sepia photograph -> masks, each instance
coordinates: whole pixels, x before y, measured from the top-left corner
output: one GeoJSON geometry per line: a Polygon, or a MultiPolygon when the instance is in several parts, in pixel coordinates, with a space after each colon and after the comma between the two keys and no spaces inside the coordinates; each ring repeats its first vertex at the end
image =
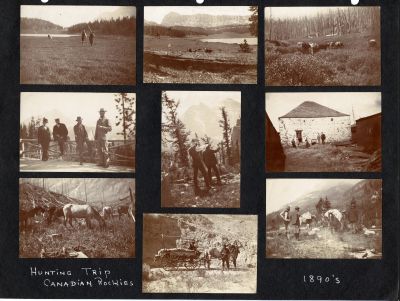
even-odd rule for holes
{"type": "Polygon", "coordinates": [[[265,7],[265,58],[266,86],[381,86],[381,73],[380,6],[350,6],[347,7],[265,7]]]}
{"type": "Polygon", "coordinates": [[[20,171],[41,172],[135,172],[136,118],[136,95],[132,93],[95,93],[21,92],[20,119],[20,171]]]}
{"type": "Polygon", "coordinates": [[[220,84],[257,84],[257,78],[258,6],[249,7],[243,6],[216,6],[210,7],[188,6],[144,6],[144,75],[143,82],[148,83],[197,83],[220,84]]]}
{"type": "Polygon", "coordinates": [[[303,259],[382,259],[382,179],[266,179],[266,258],[303,259]]]}
{"type": "Polygon", "coordinates": [[[161,207],[193,207],[216,208],[240,208],[240,166],[241,144],[241,92],[235,91],[163,91],[162,96],[162,119],[161,130],[162,134],[161,149],[161,207]]]}
{"type": "Polygon", "coordinates": [[[19,258],[135,258],[135,179],[121,178],[21,178],[19,182],[19,258]]]}
{"type": "Polygon", "coordinates": [[[266,172],[380,172],[382,163],[381,128],[381,92],[324,92],[322,93],[266,93],[266,172]]]}
{"type": "Polygon", "coordinates": [[[53,5],[21,5],[20,14],[21,18],[20,25],[20,84],[27,84],[92,85],[134,85],[136,81],[136,8],[131,6],[87,6],[79,5],[75,6],[53,5]]]}
{"type": "Polygon", "coordinates": [[[255,294],[257,290],[257,215],[177,214],[143,214],[143,252],[142,289],[143,293],[218,293],[255,294]]]}

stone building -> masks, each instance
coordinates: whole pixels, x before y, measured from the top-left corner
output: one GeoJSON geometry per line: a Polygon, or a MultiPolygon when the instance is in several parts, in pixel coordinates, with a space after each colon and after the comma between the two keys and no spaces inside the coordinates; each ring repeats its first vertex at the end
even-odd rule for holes
{"type": "Polygon", "coordinates": [[[350,115],[342,113],[312,101],[306,101],[301,104],[283,116],[279,117],[279,132],[282,145],[291,145],[292,138],[294,138],[296,142],[303,143],[307,138],[310,143],[317,142],[317,138],[318,134],[325,133],[327,143],[349,141],[351,140],[351,124],[350,115]]]}

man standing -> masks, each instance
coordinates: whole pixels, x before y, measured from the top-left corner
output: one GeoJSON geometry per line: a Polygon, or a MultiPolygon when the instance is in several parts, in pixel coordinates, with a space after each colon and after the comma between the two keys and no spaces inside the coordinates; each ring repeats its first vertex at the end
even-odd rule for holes
{"type": "Polygon", "coordinates": [[[82,123],[82,119],[79,115],[76,120],[77,122],[73,129],[74,129],[75,140],[77,145],[77,150],[79,155],[79,159],[80,165],[83,165],[83,157],[84,143],[88,141],[88,135],[84,125],[82,123]]]}
{"type": "Polygon", "coordinates": [[[108,148],[107,133],[111,131],[112,129],[110,125],[109,121],[105,116],[105,112],[106,112],[102,107],[99,111],[100,117],[97,122],[96,124],[95,137],[94,137],[97,144],[98,151],[99,155],[99,162],[97,165],[105,167],[109,167],[109,159],[108,148]]]}
{"type": "Polygon", "coordinates": [[[356,207],[356,201],[353,199],[351,202],[350,209],[348,215],[349,224],[353,234],[357,232],[357,226],[359,217],[358,216],[358,211],[356,207]]]}
{"type": "Polygon", "coordinates": [[[56,124],[53,128],[53,137],[54,141],[57,141],[59,146],[60,152],[60,153],[61,158],[64,154],[64,144],[67,139],[68,133],[68,131],[65,125],[66,124],[60,123],[60,118],[56,118],[55,120],[56,124]]]}
{"type": "Polygon", "coordinates": [[[226,244],[224,244],[222,249],[221,251],[222,267],[223,271],[225,268],[225,263],[227,268],[229,271],[229,262],[230,252],[226,244]]]}
{"type": "Polygon", "coordinates": [[[288,240],[289,238],[289,226],[288,228],[290,221],[290,206],[287,206],[286,210],[285,210],[280,213],[280,217],[284,220],[285,229],[285,233],[288,240]]]}
{"type": "Polygon", "coordinates": [[[322,131],[321,136],[322,144],[325,144],[326,136],[322,131]]]}
{"type": "Polygon", "coordinates": [[[207,189],[208,190],[210,190],[210,185],[208,176],[206,172],[202,158],[200,154],[201,149],[199,149],[199,140],[194,138],[191,142],[192,144],[188,151],[192,159],[192,163],[194,175],[193,177],[194,183],[195,195],[199,195],[201,194],[201,190],[198,184],[198,178],[197,180],[198,172],[200,170],[203,176],[207,189]]]}
{"type": "Polygon", "coordinates": [[[295,208],[296,212],[295,213],[295,223],[293,224],[295,227],[294,234],[296,239],[299,240],[300,230],[300,216],[299,209],[300,209],[297,205],[295,208]]]}
{"type": "Polygon", "coordinates": [[[322,143],[321,142],[321,138],[320,133],[318,133],[317,138],[318,144],[322,143]]]}
{"type": "Polygon", "coordinates": [[[48,159],[48,152],[49,144],[51,140],[51,136],[50,131],[47,125],[49,119],[43,118],[43,123],[38,129],[38,142],[41,146],[42,150],[42,161],[47,161],[48,159]]]}
{"type": "Polygon", "coordinates": [[[211,150],[210,144],[207,144],[207,146],[204,152],[203,151],[203,156],[204,162],[208,170],[208,177],[211,185],[212,181],[212,170],[214,170],[215,175],[217,179],[217,185],[222,185],[220,177],[220,174],[217,165],[217,160],[215,154],[219,151],[219,147],[215,150],[211,150]]]}

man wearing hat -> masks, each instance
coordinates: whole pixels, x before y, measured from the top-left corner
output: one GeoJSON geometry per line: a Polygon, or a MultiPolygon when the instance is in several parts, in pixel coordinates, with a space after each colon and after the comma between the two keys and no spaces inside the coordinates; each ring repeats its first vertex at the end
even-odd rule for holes
{"type": "Polygon", "coordinates": [[[48,159],[48,152],[49,144],[51,140],[51,136],[50,131],[47,125],[48,121],[48,119],[47,118],[43,118],[43,123],[38,129],[38,142],[41,146],[42,150],[42,161],[47,161],[48,159]]]}
{"type": "Polygon", "coordinates": [[[194,181],[194,185],[195,195],[199,195],[201,194],[201,190],[198,184],[198,178],[197,180],[198,172],[200,170],[203,176],[207,189],[210,190],[210,184],[208,176],[206,172],[202,158],[200,154],[201,149],[199,147],[199,140],[195,138],[193,138],[191,142],[191,146],[188,151],[192,159],[192,164],[194,175],[193,177],[194,181]]]}
{"type": "Polygon", "coordinates": [[[353,198],[350,204],[350,207],[348,215],[348,221],[351,229],[353,233],[356,233],[357,231],[357,227],[359,219],[358,208],[357,210],[356,204],[356,200],[353,198]]]}
{"type": "Polygon", "coordinates": [[[53,128],[53,135],[54,141],[57,141],[59,146],[60,152],[60,156],[63,156],[64,154],[64,144],[66,140],[67,142],[68,131],[65,125],[66,124],[60,123],[60,118],[56,118],[55,121],[56,123],[53,128]]]}
{"type": "Polygon", "coordinates": [[[295,213],[295,223],[293,224],[295,227],[294,234],[296,239],[299,240],[300,230],[300,213],[299,211],[300,209],[297,205],[295,208],[296,212],[295,213]]]}
{"type": "Polygon", "coordinates": [[[95,137],[94,137],[97,144],[98,151],[99,155],[99,161],[98,165],[103,166],[107,168],[109,164],[108,143],[106,134],[112,130],[109,120],[105,117],[105,112],[106,112],[102,107],[99,111],[100,117],[97,122],[96,124],[95,137]]]}
{"type": "Polygon", "coordinates": [[[215,150],[211,149],[211,145],[207,144],[205,151],[203,153],[203,159],[208,171],[208,177],[211,184],[212,182],[212,170],[213,170],[217,179],[217,185],[222,185],[221,183],[220,174],[217,165],[218,162],[216,156],[214,154],[218,152],[220,148],[219,147],[215,150]]]}
{"type": "Polygon", "coordinates": [[[290,206],[286,206],[288,207],[283,211],[280,213],[280,217],[284,220],[285,230],[286,237],[289,239],[289,232],[290,214],[290,206]]]}
{"type": "Polygon", "coordinates": [[[82,119],[79,115],[76,120],[77,122],[73,129],[74,129],[75,139],[77,146],[77,150],[79,155],[79,159],[80,165],[83,165],[83,157],[84,143],[88,141],[88,135],[84,125],[82,123],[82,119]]]}

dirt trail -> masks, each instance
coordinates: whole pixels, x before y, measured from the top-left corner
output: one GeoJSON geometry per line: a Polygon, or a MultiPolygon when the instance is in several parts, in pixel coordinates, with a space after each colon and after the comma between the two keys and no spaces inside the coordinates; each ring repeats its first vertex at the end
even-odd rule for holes
{"type": "Polygon", "coordinates": [[[326,171],[335,172],[346,172],[365,171],[365,165],[370,157],[370,155],[362,152],[356,147],[351,145],[347,146],[336,146],[332,144],[321,145],[314,145],[309,148],[287,148],[284,150],[286,155],[285,170],[287,172],[303,172],[307,171],[312,172],[322,172],[326,171]]]}
{"type": "Polygon", "coordinates": [[[257,272],[255,268],[249,269],[240,269],[240,268],[223,271],[219,269],[214,269],[208,270],[204,269],[192,270],[190,271],[186,270],[166,271],[163,269],[157,268],[159,269],[152,269],[148,276],[149,278],[143,281],[143,292],[153,292],[160,293],[164,292],[173,293],[243,293],[255,293],[257,288],[256,283],[256,278],[257,272]]]}

